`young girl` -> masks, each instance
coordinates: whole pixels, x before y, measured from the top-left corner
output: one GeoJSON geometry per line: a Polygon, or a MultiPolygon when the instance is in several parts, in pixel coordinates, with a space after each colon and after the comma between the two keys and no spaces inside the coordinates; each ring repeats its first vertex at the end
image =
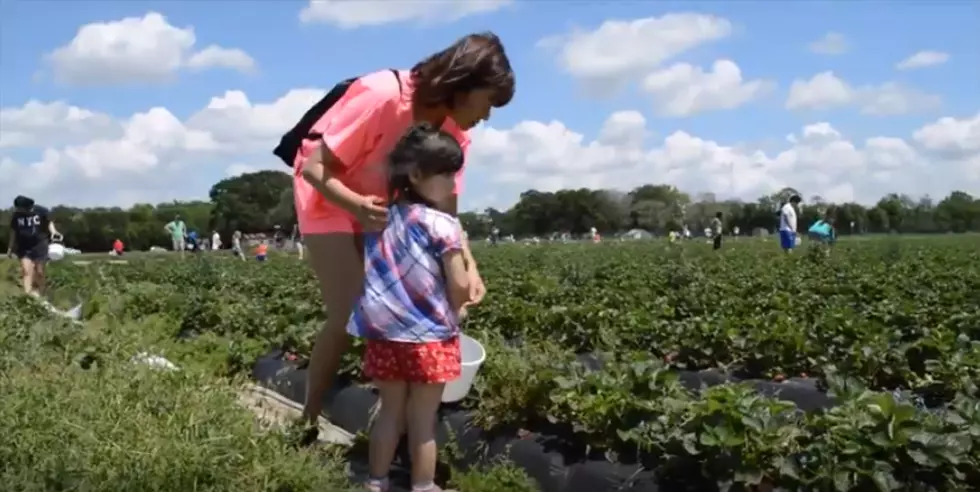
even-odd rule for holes
{"type": "Polygon", "coordinates": [[[265,240],[261,241],[256,248],[256,260],[259,262],[265,262],[267,258],[268,246],[265,240]]]}
{"type": "Polygon", "coordinates": [[[468,294],[468,277],[463,254],[461,225],[456,218],[435,209],[435,204],[452,194],[455,176],[463,164],[463,152],[455,137],[426,123],[414,125],[403,137],[389,155],[388,220],[383,232],[365,235],[365,288],[355,306],[347,327],[348,333],[367,339],[363,370],[380,391],[380,409],[371,431],[367,491],[384,492],[389,489],[388,474],[401,434],[407,429],[412,465],[412,492],[436,492],[442,490],[433,483],[436,463],[435,423],[445,384],[460,376],[459,318],[468,294]]]}

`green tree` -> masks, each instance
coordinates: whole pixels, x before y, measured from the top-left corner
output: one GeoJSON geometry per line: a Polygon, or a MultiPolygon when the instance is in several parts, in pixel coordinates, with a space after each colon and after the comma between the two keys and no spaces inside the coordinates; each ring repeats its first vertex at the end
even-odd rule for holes
{"type": "Polygon", "coordinates": [[[288,231],[295,215],[286,213],[283,203],[288,192],[291,201],[292,178],[283,172],[275,171],[261,171],[225,179],[212,186],[209,195],[213,205],[210,218],[210,225],[224,236],[238,230],[245,232],[270,232],[274,226],[278,224],[288,231]],[[289,223],[278,223],[283,220],[289,220],[289,223]]]}

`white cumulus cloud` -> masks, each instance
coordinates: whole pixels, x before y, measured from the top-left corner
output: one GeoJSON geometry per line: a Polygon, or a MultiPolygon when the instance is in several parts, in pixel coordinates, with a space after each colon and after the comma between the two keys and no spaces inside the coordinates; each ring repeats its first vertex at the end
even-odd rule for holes
{"type": "Polygon", "coordinates": [[[218,67],[246,71],[254,70],[255,61],[245,51],[212,45],[200,51],[194,51],[197,38],[192,27],[179,28],[170,24],[164,16],[156,12],[150,12],[141,17],[127,17],[117,21],[92,23],[82,26],[71,41],[49,53],[46,57],[57,80],[65,83],[81,85],[105,85],[160,82],[173,79],[181,68],[205,69],[218,67]]]}
{"type": "MultiPolygon", "coordinates": [[[[642,110],[630,109],[610,113],[593,138],[564,122],[527,120],[505,127],[483,126],[474,131],[463,206],[510,206],[525,189],[554,190],[563,187],[605,187],[629,189],[643,183],[670,183],[690,192],[713,192],[721,198],[736,196],[747,200],[788,185],[829,199],[873,202],[887,192],[944,195],[954,188],[980,194],[980,115],[938,118],[909,135],[881,135],[859,140],[847,136],[827,121],[817,121],[794,132],[778,148],[703,137],[681,128],[660,136],[642,110]]],[[[279,136],[323,93],[317,89],[295,89],[274,100],[253,101],[242,91],[228,91],[202,103],[202,109],[182,120],[166,107],[153,107],[118,120],[89,109],[71,106],[66,102],[32,102],[0,112],[0,121],[16,123],[17,142],[37,150],[37,158],[21,159],[0,151],[0,171],[5,178],[0,202],[22,192],[44,203],[70,203],[78,205],[131,205],[135,200],[153,202],[205,196],[210,185],[224,177],[261,169],[287,169],[270,153],[279,136]],[[104,121],[61,142],[44,138],[64,122],[67,113],[77,120],[104,121]]]]}
{"type": "Polygon", "coordinates": [[[702,45],[725,38],[731,34],[733,27],[729,20],[713,15],[689,12],[682,12],[627,21],[608,20],[593,30],[575,30],[569,33],[544,39],[539,44],[544,47],[557,50],[559,65],[567,72],[584,83],[590,90],[600,92],[614,92],[628,83],[639,79],[662,64],[702,45]]]}
{"type": "Polygon", "coordinates": [[[8,107],[0,108],[0,148],[28,147],[46,145],[57,145],[76,142],[83,142],[97,137],[121,132],[121,126],[108,115],[70,105],[61,100],[47,103],[31,99],[21,107],[8,107]]]}
{"type": "Polygon", "coordinates": [[[657,111],[663,116],[690,116],[706,111],[735,109],[763,95],[775,86],[774,82],[760,79],[752,80],[744,80],[740,68],[731,60],[717,60],[709,71],[686,63],[678,63],[668,68],[651,73],[644,79],[643,86],[646,91],[653,95],[657,111]]]}
{"type": "Polygon", "coordinates": [[[808,45],[808,49],[813,53],[827,55],[838,55],[846,53],[851,48],[843,34],[836,32],[827,32],[824,36],[817,40],[812,42],[808,45]]]}
{"type": "Polygon", "coordinates": [[[498,206],[507,206],[529,187],[545,191],[578,186],[629,189],[641,183],[670,183],[690,192],[711,192],[722,198],[736,196],[747,200],[792,185],[808,195],[820,195],[829,200],[872,203],[888,192],[943,196],[954,188],[980,194],[980,168],[980,145],[974,125],[979,119],[943,118],[916,131],[913,138],[878,136],[861,141],[848,138],[826,121],[809,124],[789,136],[785,148],[773,150],[735,143],[723,143],[679,130],[653,141],[648,121],[638,112],[626,111],[611,114],[596,139],[590,139],[561,122],[522,121],[508,128],[483,127],[475,132],[471,158],[472,166],[490,171],[498,206]],[[936,151],[956,149],[955,157],[936,151]]]}
{"type": "Polygon", "coordinates": [[[917,52],[896,64],[896,69],[901,70],[909,70],[922,68],[944,64],[949,60],[950,55],[943,52],[926,50],[917,52]]]}
{"type": "Polygon", "coordinates": [[[832,71],[820,72],[809,79],[797,79],[793,81],[785,105],[788,110],[825,110],[848,106],[858,107],[864,114],[885,116],[938,109],[943,103],[940,96],[923,92],[894,82],[888,82],[878,85],[854,86],[839,78],[832,71]]]}
{"type": "Polygon", "coordinates": [[[382,0],[310,0],[307,6],[300,11],[299,17],[302,23],[328,23],[344,29],[415,21],[429,23],[439,22],[446,23],[455,21],[467,16],[492,12],[512,4],[514,0],[398,0],[394,1],[382,0]]]}
{"type": "Polygon", "coordinates": [[[959,119],[951,117],[944,117],[917,130],[913,135],[916,142],[931,151],[962,156],[976,153],[980,153],[980,111],[970,118],[959,119]]]}
{"type": "Polygon", "coordinates": [[[235,49],[223,48],[216,45],[212,45],[194,54],[187,59],[186,64],[190,69],[200,70],[212,68],[224,68],[231,69],[243,72],[250,72],[255,69],[256,63],[254,59],[241,49],[235,49]]]}

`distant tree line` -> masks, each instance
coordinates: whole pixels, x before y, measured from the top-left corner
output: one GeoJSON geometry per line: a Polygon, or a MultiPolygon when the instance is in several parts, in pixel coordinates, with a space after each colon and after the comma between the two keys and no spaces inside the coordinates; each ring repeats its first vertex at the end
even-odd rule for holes
{"type": "Polygon", "coordinates": [[[807,227],[830,210],[834,216],[840,234],[895,233],[916,233],[920,234],[980,231],[980,199],[957,190],[937,202],[928,196],[915,199],[907,195],[892,193],[883,197],[871,207],[856,203],[831,203],[816,195],[808,197],[795,188],[786,188],[751,202],[736,200],[719,200],[711,192],[693,196],[672,186],[647,184],[626,192],[610,190],[571,189],[548,192],[530,190],[521,194],[517,204],[505,211],[489,208],[479,213],[460,214],[467,231],[472,235],[483,236],[496,226],[503,234],[544,237],[557,233],[582,234],[594,227],[603,233],[642,229],[660,235],[687,227],[695,234],[708,226],[712,217],[719,211],[724,214],[725,232],[730,233],[736,226],[743,235],[761,229],[772,231],[778,227],[777,209],[794,195],[800,195],[804,199],[799,212],[799,228],[807,227]]]}
{"type": "MultiPolygon", "coordinates": [[[[610,190],[572,189],[553,192],[525,191],[514,206],[504,211],[492,208],[460,214],[461,222],[472,237],[485,237],[496,226],[503,235],[547,237],[557,233],[584,234],[593,227],[607,235],[639,228],[659,235],[686,226],[695,232],[705,229],[716,212],[724,212],[726,233],[738,226],[743,235],[759,229],[774,230],[778,225],[777,208],[795,193],[804,197],[799,227],[807,227],[829,208],[833,210],[840,234],[891,233],[945,233],[980,232],[980,199],[957,190],[938,201],[926,196],[918,199],[900,194],[887,194],[871,207],[855,203],[832,204],[817,196],[807,196],[792,187],[750,202],[717,199],[713,194],[690,195],[672,186],[647,184],[626,192],[610,190]]],[[[217,230],[226,240],[236,229],[246,233],[271,233],[277,224],[288,235],[295,221],[291,177],[278,171],[260,171],[222,180],[210,188],[210,201],[177,201],[157,205],[138,204],[128,208],[81,208],[64,205],[48,206],[68,245],[86,251],[108,251],[116,238],[122,239],[130,250],[145,250],[154,245],[170,247],[164,225],[179,214],[191,229],[205,235],[217,230]]],[[[11,209],[0,211],[3,226],[9,225],[11,209]]],[[[8,226],[0,229],[0,239],[6,245],[10,232],[8,226]]]]}

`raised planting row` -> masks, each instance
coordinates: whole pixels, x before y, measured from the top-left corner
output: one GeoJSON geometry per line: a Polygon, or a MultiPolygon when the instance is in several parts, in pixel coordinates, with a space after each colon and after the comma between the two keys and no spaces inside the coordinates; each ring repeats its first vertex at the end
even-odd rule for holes
{"type": "MultiPolygon", "coordinates": [[[[925,412],[912,401],[894,393],[869,391],[854,381],[832,380],[832,391],[841,403],[823,411],[803,412],[786,398],[819,400],[820,394],[802,384],[759,381],[721,383],[725,379],[718,374],[677,371],[635,352],[628,357],[608,357],[601,370],[595,370],[586,362],[543,344],[530,350],[489,342],[489,350],[498,360],[490,361],[475,383],[474,396],[458,406],[446,406],[440,425],[442,442],[455,442],[461,452],[457,465],[470,465],[505,456],[525,470],[547,492],[583,492],[677,490],[712,490],[733,484],[736,490],[765,482],[790,490],[868,490],[871,486],[949,490],[980,486],[978,451],[980,447],[980,403],[962,395],[941,411],[925,412]],[[762,396],[760,389],[778,398],[762,396]]],[[[370,410],[378,398],[369,386],[340,383],[328,397],[327,410],[333,422],[353,433],[367,431],[370,410]]],[[[303,362],[277,352],[257,362],[253,376],[299,402],[305,391],[306,375],[303,362]]]]}
{"type": "MultiPolygon", "coordinates": [[[[866,490],[869,486],[957,490],[980,486],[980,427],[976,383],[980,378],[980,307],[975,300],[980,288],[980,256],[970,240],[953,237],[908,241],[888,239],[840,245],[829,259],[803,250],[787,258],[766,242],[734,242],[718,255],[699,244],[670,248],[655,244],[488,248],[476,251],[490,293],[463,328],[486,345],[489,354],[471,395],[459,408],[479,431],[479,442],[500,444],[512,440],[554,443],[558,451],[544,462],[567,466],[599,460],[615,462],[625,481],[696,490],[766,482],[792,490],[866,490]],[[755,380],[749,383],[717,385],[702,391],[693,381],[755,380]],[[583,353],[604,361],[597,371],[583,353]],[[822,411],[831,396],[838,405],[822,411]]],[[[307,357],[314,331],[322,321],[316,285],[304,265],[286,260],[265,265],[217,260],[131,266],[100,271],[124,294],[96,302],[115,303],[134,316],[162,315],[174,319],[175,335],[196,335],[187,344],[212,345],[230,372],[249,370],[269,346],[285,348],[301,360],[307,357]]],[[[562,467],[543,475],[528,459],[517,460],[549,491],[589,481],[562,467]]],[[[335,400],[333,420],[356,429],[363,412],[346,417],[337,407],[364,408],[335,400]]],[[[359,346],[346,357],[345,377],[359,381],[359,346]]],[[[77,282],[81,276],[65,268],[61,282],[77,282]]]]}

